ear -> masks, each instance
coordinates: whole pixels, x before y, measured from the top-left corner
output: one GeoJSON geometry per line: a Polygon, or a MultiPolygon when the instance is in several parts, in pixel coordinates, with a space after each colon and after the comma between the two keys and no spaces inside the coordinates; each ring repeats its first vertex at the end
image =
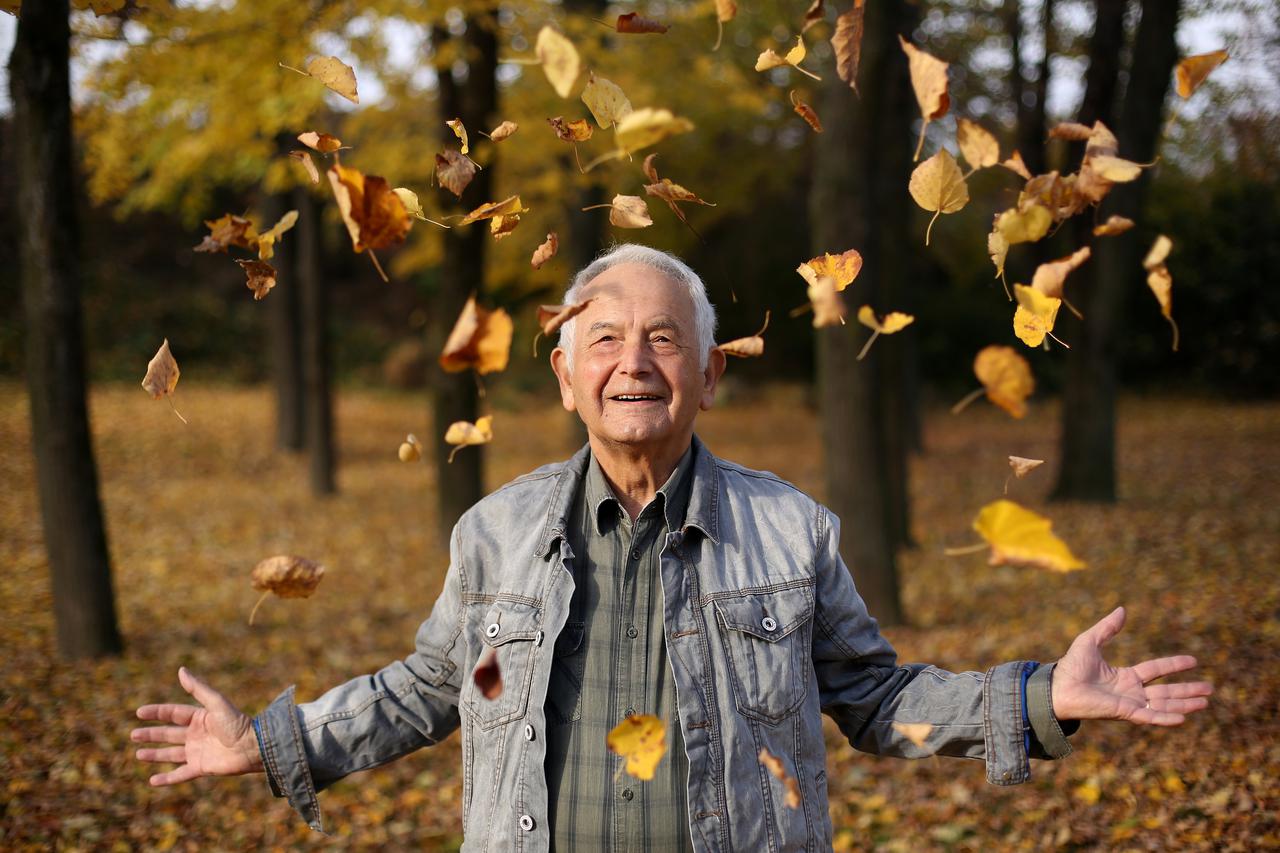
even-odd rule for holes
{"type": "Polygon", "coordinates": [[[715,397],[715,389],[726,368],[726,355],[717,347],[713,347],[709,352],[707,363],[704,373],[704,386],[700,404],[701,410],[708,410],[713,406],[715,397]]]}
{"type": "Polygon", "coordinates": [[[551,365],[558,381],[562,404],[566,411],[572,412],[576,410],[576,404],[573,393],[572,384],[572,376],[568,366],[568,360],[565,351],[557,346],[551,353],[551,365]]]}

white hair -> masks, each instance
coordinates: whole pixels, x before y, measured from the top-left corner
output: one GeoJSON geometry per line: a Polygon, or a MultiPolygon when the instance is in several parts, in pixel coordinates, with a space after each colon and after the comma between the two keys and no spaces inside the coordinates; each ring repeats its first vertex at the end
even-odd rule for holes
{"type": "MultiPolygon", "coordinates": [[[[706,368],[710,350],[715,346],[716,312],[707,295],[705,283],[688,265],[674,255],[645,245],[625,243],[612,246],[575,275],[563,298],[563,304],[571,304],[577,301],[582,290],[594,279],[612,267],[628,263],[641,265],[661,273],[686,289],[693,303],[696,338],[699,355],[699,370],[706,368]]],[[[564,350],[568,367],[572,371],[576,318],[563,323],[559,332],[559,347],[564,350]]]]}

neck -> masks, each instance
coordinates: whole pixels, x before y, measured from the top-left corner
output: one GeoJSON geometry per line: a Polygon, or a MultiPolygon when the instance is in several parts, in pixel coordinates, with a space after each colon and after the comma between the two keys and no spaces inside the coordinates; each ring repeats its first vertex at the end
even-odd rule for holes
{"type": "Polygon", "coordinates": [[[681,442],[675,442],[660,448],[639,447],[603,441],[593,436],[588,437],[591,449],[607,481],[630,518],[634,520],[670,477],[693,439],[691,433],[681,442]]]}

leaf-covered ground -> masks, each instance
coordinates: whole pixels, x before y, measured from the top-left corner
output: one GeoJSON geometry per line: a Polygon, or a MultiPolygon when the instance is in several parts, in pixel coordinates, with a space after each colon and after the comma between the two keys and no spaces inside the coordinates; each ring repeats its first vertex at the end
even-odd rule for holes
{"type": "MultiPolygon", "coordinates": [[[[152,790],[127,738],[137,704],[184,700],[175,672],[184,663],[253,713],[291,683],[302,700],[405,654],[442,581],[446,551],[433,534],[431,467],[397,462],[396,450],[405,433],[430,434],[421,396],[344,392],[337,403],[342,495],[324,502],[307,495],[304,461],[272,450],[273,418],[268,391],[186,385],[177,401],[190,426],[134,386],[95,389],[91,409],[127,656],[98,663],[62,664],[55,659],[50,591],[35,496],[27,401],[18,385],[0,385],[0,636],[0,846],[6,849],[450,849],[459,844],[461,779],[457,737],[386,767],[356,775],[321,795],[329,839],[311,832],[257,777],[202,781],[178,789],[152,790]],[[310,600],[267,600],[251,629],[249,572],[258,559],[292,552],[324,562],[329,573],[310,600]]],[[[1120,723],[1088,725],[1073,739],[1077,752],[1061,763],[1036,763],[1030,784],[1008,789],[986,785],[981,764],[947,759],[906,762],[855,753],[830,727],[831,806],[838,850],[1017,849],[1247,850],[1280,847],[1280,741],[1275,723],[1280,691],[1280,406],[1130,399],[1121,406],[1119,470],[1124,501],[1112,507],[1045,504],[1055,454],[1056,413],[1043,402],[1019,423],[983,403],[954,418],[941,410],[926,417],[927,453],[913,465],[914,531],[920,546],[901,561],[910,627],[888,631],[903,658],[977,670],[1009,658],[1054,659],[1075,634],[1120,602],[1129,606],[1129,625],[1109,648],[1116,662],[1188,650],[1218,687],[1212,706],[1179,730],[1140,730],[1120,723]],[[987,566],[982,555],[946,558],[941,550],[977,541],[969,526],[979,506],[1001,495],[1008,453],[1051,461],[1010,488],[1010,497],[1045,513],[1089,569],[1066,576],[987,566]]],[[[795,389],[779,389],[758,400],[731,402],[703,417],[700,433],[717,453],[779,474],[822,496],[816,420],[795,389]]],[[[569,450],[568,415],[541,402],[496,414],[489,479],[492,486],[569,450]]]]}

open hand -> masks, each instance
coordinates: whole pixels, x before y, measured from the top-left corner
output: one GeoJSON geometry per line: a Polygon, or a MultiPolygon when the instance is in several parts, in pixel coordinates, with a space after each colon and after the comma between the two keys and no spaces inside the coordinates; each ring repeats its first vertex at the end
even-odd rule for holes
{"type": "Polygon", "coordinates": [[[1060,720],[1083,719],[1118,719],[1146,725],[1175,726],[1183,723],[1187,714],[1206,708],[1214,687],[1208,682],[1181,682],[1151,685],[1147,683],[1165,676],[1189,670],[1197,666],[1195,658],[1187,654],[1147,660],[1130,667],[1116,668],[1107,663],[1101,655],[1101,647],[1120,631],[1125,621],[1125,609],[1119,607],[1074,639],[1066,654],[1059,660],[1053,674],[1052,693],[1053,713],[1060,720]]]}
{"type": "Polygon", "coordinates": [[[173,704],[148,704],[137,708],[137,717],[142,720],[167,722],[174,725],[142,727],[131,731],[130,740],[143,743],[175,744],[161,748],[140,748],[135,756],[141,761],[178,763],[181,767],[151,776],[149,781],[152,786],[171,785],[206,776],[238,775],[262,770],[262,763],[250,717],[240,711],[223,695],[182,667],[178,673],[181,686],[199,702],[200,706],[173,704]]]}

